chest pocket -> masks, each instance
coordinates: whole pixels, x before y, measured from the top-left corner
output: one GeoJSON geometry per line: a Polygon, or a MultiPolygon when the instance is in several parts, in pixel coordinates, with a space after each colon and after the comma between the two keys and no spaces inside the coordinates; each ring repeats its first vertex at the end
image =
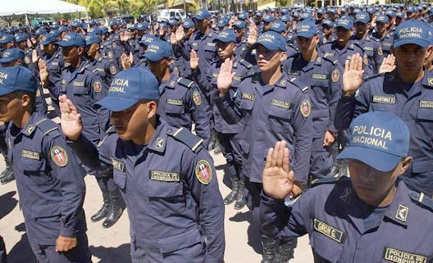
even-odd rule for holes
{"type": "Polygon", "coordinates": [[[252,111],[252,110],[254,106],[254,102],[253,100],[241,99],[239,106],[240,109],[244,111],[252,111]]]}
{"type": "Polygon", "coordinates": [[[205,48],[206,53],[211,53],[212,57],[216,51],[216,47],[215,44],[211,43],[207,43],[205,47],[205,48]]]}
{"type": "Polygon", "coordinates": [[[74,86],[73,89],[73,94],[77,96],[82,96],[89,95],[90,93],[90,89],[86,87],[80,87],[74,86]]]}
{"type": "Polygon", "coordinates": [[[185,112],[184,107],[183,105],[178,105],[166,104],[165,109],[166,113],[169,114],[174,114],[178,115],[179,114],[183,114],[185,112]]]}
{"type": "Polygon", "coordinates": [[[327,262],[334,263],[339,262],[339,260],[343,251],[343,245],[318,232],[313,232],[310,239],[310,245],[313,249],[314,254],[315,262],[327,262]]]}
{"type": "Polygon", "coordinates": [[[127,174],[116,169],[113,169],[113,177],[114,181],[122,191],[125,191],[126,187],[127,178],[127,174]]]}
{"type": "Polygon", "coordinates": [[[26,158],[21,158],[20,161],[20,168],[22,169],[23,173],[24,174],[28,184],[37,185],[35,186],[50,185],[55,180],[47,170],[47,164],[45,159],[39,160],[32,159],[26,158]]]}
{"type": "Polygon", "coordinates": [[[269,115],[268,122],[268,129],[278,132],[282,132],[291,130],[290,129],[290,121],[292,113],[292,110],[285,109],[274,106],[270,106],[269,112],[268,115],[269,115]]]}
{"type": "Polygon", "coordinates": [[[149,179],[144,188],[145,190],[145,194],[148,198],[149,202],[150,212],[151,213],[158,216],[168,217],[180,214],[186,213],[186,195],[184,191],[183,181],[177,182],[167,182],[151,180],[149,179]]]}
{"type": "Polygon", "coordinates": [[[199,46],[197,42],[193,42],[192,47],[193,50],[198,51],[199,46]]]}
{"type": "MultiPolygon", "coordinates": [[[[426,122],[424,121],[431,122],[432,122],[433,125],[433,102],[430,103],[432,103],[431,108],[425,107],[418,107],[417,117],[417,121],[426,122]]],[[[424,102],[420,102],[421,105],[424,102]]]]}

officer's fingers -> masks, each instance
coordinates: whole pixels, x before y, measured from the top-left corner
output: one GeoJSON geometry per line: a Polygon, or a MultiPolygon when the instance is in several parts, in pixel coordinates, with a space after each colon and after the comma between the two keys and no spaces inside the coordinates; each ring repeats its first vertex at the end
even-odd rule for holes
{"type": "Polygon", "coordinates": [[[284,148],[283,155],[283,160],[282,167],[285,172],[289,172],[290,170],[290,163],[289,159],[290,157],[290,153],[288,148],[284,148]]]}
{"type": "Polygon", "coordinates": [[[231,78],[229,79],[233,80],[233,79],[236,74],[236,72],[234,72],[231,74],[231,78]]]}
{"type": "Polygon", "coordinates": [[[344,72],[348,72],[350,69],[350,64],[349,66],[350,61],[348,59],[347,61],[346,59],[345,64],[344,72]]]}
{"type": "Polygon", "coordinates": [[[265,165],[265,169],[270,168],[271,166],[272,160],[273,150],[274,150],[273,148],[269,148],[268,151],[266,160],[265,165]]]}
{"type": "Polygon", "coordinates": [[[277,142],[276,143],[274,147],[274,151],[273,149],[271,160],[271,167],[276,167],[278,155],[279,147],[280,147],[280,143],[279,141],[277,142]]]}
{"type": "Polygon", "coordinates": [[[362,59],[358,53],[357,56],[356,70],[358,70],[358,71],[362,70],[362,66],[363,62],[362,59]]]}
{"type": "Polygon", "coordinates": [[[290,182],[294,182],[295,180],[295,176],[293,171],[289,171],[288,174],[288,179],[290,182]]]}

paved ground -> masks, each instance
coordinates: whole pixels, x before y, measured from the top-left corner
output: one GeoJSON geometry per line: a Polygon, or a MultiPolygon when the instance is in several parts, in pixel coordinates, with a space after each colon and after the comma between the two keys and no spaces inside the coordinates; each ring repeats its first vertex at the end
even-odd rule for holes
{"type": "MultiPolygon", "coordinates": [[[[129,263],[129,223],[126,210],[122,217],[116,225],[109,229],[102,228],[101,223],[91,223],[90,216],[97,211],[102,203],[102,198],[95,180],[92,176],[86,176],[87,193],[84,208],[87,214],[88,230],[89,242],[93,256],[93,262],[110,263],[129,263]]],[[[4,237],[9,255],[9,263],[28,263],[35,262],[34,258],[28,244],[22,214],[17,203],[18,197],[15,182],[0,186],[0,235],[4,237]]],[[[233,210],[233,206],[227,206],[225,219],[226,247],[225,259],[226,263],[247,262],[253,263],[260,262],[261,256],[259,253],[261,250],[259,239],[255,231],[250,228],[248,221],[251,216],[246,208],[240,211],[233,210]]],[[[300,263],[313,262],[311,250],[308,244],[308,238],[304,237],[298,240],[298,247],[295,251],[295,260],[290,262],[300,263]]],[[[222,155],[214,156],[221,192],[223,197],[228,194],[230,190],[222,182],[224,174],[223,170],[225,161],[222,155]]],[[[4,170],[4,162],[0,157],[0,171],[4,170]]]]}

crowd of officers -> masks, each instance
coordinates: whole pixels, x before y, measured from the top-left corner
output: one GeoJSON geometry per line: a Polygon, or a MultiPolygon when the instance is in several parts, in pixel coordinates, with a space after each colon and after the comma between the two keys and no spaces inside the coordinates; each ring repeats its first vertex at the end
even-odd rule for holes
{"type": "MultiPolygon", "coordinates": [[[[403,165],[401,180],[414,194],[423,195],[410,207],[419,214],[431,213],[433,190],[433,74],[433,31],[429,24],[433,22],[433,8],[425,4],[413,6],[359,6],[295,9],[279,8],[224,14],[201,9],[183,20],[173,19],[151,23],[143,20],[130,26],[119,20],[112,20],[107,28],[92,19],[88,24],[75,21],[69,26],[12,27],[0,29],[0,91],[1,151],[5,158],[6,169],[0,176],[0,182],[4,184],[16,179],[30,244],[39,262],[90,262],[85,219],[82,207],[85,191],[84,174],[95,175],[103,197],[103,206],[90,219],[95,222],[104,219],[103,226],[107,228],[115,224],[127,206],[131,228],[131,257],[134,262],[224,262],[224,205],[233,204],[238,211],[246,205],[252,213],[252,225],[263,242],[263,263],[287,262],[293,255],[297,236],[316,231],[337,244],[322,245],[320,236],[311,242],[316,262],[344,262],[362,249],[354,242],[341,247],[351,233],[337,222],[333,225],[315,218],[311,226],[304,226],[290,217],[292,207],[305,192],[321,184],[347,184],[348,167],[346,161],[358,157],[336,158],[356,132],[387,139],[386,126],[379,130],[380,122],[360,124],[358,130],[348,129],[352,119],[369,111],[388,111],[395,115],[378,118],[383,121],[397,115],[408,127],[411,136],[408,153],[400,158],[411,156],[403,165]],[[273,156],[267,150],[275,146],[274,152],[288,147],[291,176],[290,190],[283,197],[263,188],[263,170],[269,173],[271,165],[286,170],[280,163],[283,155],[273,156]],[[221,150],[227,161],[224,174],[231,179],[232,191],[223,199],[220,194],[212,159],[207,151],[214,150],[216,154],[221,150]],[[61,116],[61,128],[49,119],[61,116]],[[292,230],[275,234],[290,222],[292,230]],[[278,161],[272,165],[265,161],[271,157],[278,161]],[[268,227],[271,220],[275,228],[268,227]]],[[[397,258],[410,255],[431,260],[433,251],[411,251],[413,246],[388,248],[386,256],[397,258]]],[[[384,209],[363,223],[373,226],[382,220],[384,209]]],[[[405,203],[406,210],[398,208],[397,218],[405,224],[409,205],[405,203]]],[[[348,201],[352,191],[350,187],[341,193],[340,200],[348,201]]],[[[355,262],[369,262],[368,257],[357,254],[355,262]]],[[[366,136],[361,143],[369,144],[376,139],[366,136]]],[[[386,160],[360,160],[369,165],[386,160]]],[[[376,207],[383,203],[367,202],[361,198],[366,204],[376,207]]]]}

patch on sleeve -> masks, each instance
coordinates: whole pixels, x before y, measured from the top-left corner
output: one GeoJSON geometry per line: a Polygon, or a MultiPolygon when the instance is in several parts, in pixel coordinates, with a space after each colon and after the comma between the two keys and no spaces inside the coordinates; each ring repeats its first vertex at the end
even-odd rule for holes
{"type": "Polygon", "coordinates": [[[94,91],[98,93],[101,92],[102,87],[101,89],[101,83],[99,81],[95,81],[97,82],[94,82],[93,87],[94,87],[94,91]]]}
{"type": "Polygon", "coordinates": [[[200,91],[194,90],[193,93],[193,95],[192,95],[194,103],[198,106],[201,105],[202,99],[201,101],[201,96],[199,92],[200,91]]]}
{"type": "Polygon", "coordinates": [[[197,178],[201,183],[206,185],[210,183],[212,179],[212,170],[210,165],[208,161],[204,160],[200,160],[197,164],[195,168],[195,173],[197,178]]]}
{"type": "Polygon", "coordinates": [[[111,66],[110,67],[110,72],[113,76],[114,75],[117,73],[117,70],[115,66],[113,65],[111,66]]]}
{"type": "Polygon", "coordinates": [[[427,259],[428,260],[426,256],[410,253],[392,248],[388,247],[385,247],[383,255],[383,258],[388,261],[398,263],[405,262],[428,263],[427,259]]]}
{"type": "Polygon", "coordinates": [[[304,117],[308,117],[310,115],[311,111],[311,105],[308,99],[304,99],[301,104],[300,109],[301,113],[304,117]]]}
{"type": "Polygon", "coordinates": [[[338,82],[339,78],[340,78],[340,74],[338,69],[335,69],[332,71],[331,78],[333,82],[338,82]]]}
{"type": "Polygon", "coordinates": [[[383,51],[381,47],[379,47],[377,51],[377,53],[380,57],[381,56],[383,55],[383,51]]]}
{"type": "Polygon", "coordinates": [[[65,167],[68,163],[68,157],[67,153],[62,147],[58,146],[54,146],[51,150],[51,157],[55,164],[60,167],[65,167]]]}

